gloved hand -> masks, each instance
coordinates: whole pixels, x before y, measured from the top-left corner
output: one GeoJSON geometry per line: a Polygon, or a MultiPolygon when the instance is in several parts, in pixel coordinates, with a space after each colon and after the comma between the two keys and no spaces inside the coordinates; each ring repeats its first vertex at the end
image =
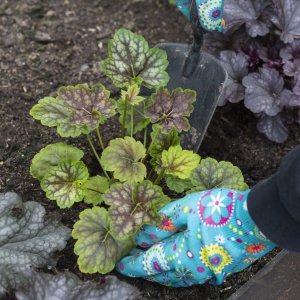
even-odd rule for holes
{"type": "Polygon", "coordinates": [[[224,27],[225,23],[223,19],[224,3],[225,0],[176,0],[176,5],[181,11],[192,23],[199,21],[202,28],[208,31],[222,31],[224,27]]]}
{"type": "Polygon", "coordinates": [[[175,287],[182,287],[209,282],[213,284],[221,284],[229,274],[242,270],[271,250],[276,246],[262,234],[254,223],[247,211],[247,198],[249,191],[241,192],[225,189],[214,189],[214,190],[195,193],[186,196],[182,199],[172,202],[160,211],[162,222],[159,226],[146,225],[136,235],[136,243],[143,248],[151,247],[145,251],[136,249],[128,256],[120,260],[117,265],[117,270],[124,275],[132,277],[143,277],[149,280],[158,282],[164,285],[175,287]]]}

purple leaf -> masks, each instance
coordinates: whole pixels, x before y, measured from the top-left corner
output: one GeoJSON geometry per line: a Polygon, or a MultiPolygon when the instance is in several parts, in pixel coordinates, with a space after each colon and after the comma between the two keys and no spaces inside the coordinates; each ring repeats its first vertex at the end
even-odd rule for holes
{"type": "Polygon", "coordinates": [[[265,63],[264,65],[270,68],[273,68],[282,73],[282,60],[279,54],[280,50],[280,45],[276,44],[272,47],[262,47],[258,49],[258,54],[261,60],[265,63]]]}
{"type": "Polygon", "coordinates": [[[245,24],[247,31],[251,37],[264,36],[269,33],[269,29],[271,25],[268,15],[266,14],[271,13],[271,7],[272,3],[271,0],[251,0],[253,1],[245,0],[227,0],[225,3],[225,7],[224,18],[226,21],[226,29],[231,30],[237,28],[245,24]]]}
{"type": "MultiPolygon", "coordinates": [[[[296,108],[300,108],[300,95],[294,94],[291,98],[288,104],[289,107],[296,108]]],[[[300,91],[300,88],[299,89],[300,91]]]]}
{"type": "Polygon", "coordinates": [[[275,69],[265,68],[261,68],[259,73],[252,73],[247,76],[243,79],[243,84],[246,88],[245,100],[244,102],[246,107],[255,113],[261,113],[263,112],[269,116],[276,116],[282,109],[286,103],[288,103],[293,94],[292,92],[284,88],[284,81],[282,76],[275,69]]]}
{"type": "Polygon", "coordinates": [[[280,55],[284,62],[289,60],[291,61],[296,59],[300,59],[300,40],[298,39],[299,40],[295,40],[290,44],[286,45],[286,47],[282,49],[281,48],[280,55]]]}
{"type": "Polygon", "coordinates": [[[297,77],[300,72],[300,58],[299,60],[291,61],[287,61],[284,63],[283,70],[285,75],[291,77],[297,77]]]}
{"type": "Polygon", "coordinates": [[[265,115],[263,115],[260,119],[257,125],[257,127],[258,131],[266,135],[267,138],[277,143],[281,143],[285,142],[288,136],[289,132],[279,115],[272,117],[265,115]]]}
{"type": "Polygon", "coordinates": [[[228,101],[233,102],[231,103],[236,103],[244,99],[245,89],[242,83],[243,78],[248,74],[248,66],[249,64],[246,56],[242,53],[236,53],[232,51],[222,51],[220,56],[221,62],[225,68],[228,73],[229,77],[225,83],[223,91],[220,100],[219,105],[224,105],[228,101]]]}
{"type": "Polygon", "coordinates": [[[300,96],[300,73],[299,75],[295,77],[295,83],[293,89],[293,91],[296,96],[300,96]]]}
{"type": "Polygon", "coordinates": [[[273,0],[276,10],[276,14],[271,15],[271,21],[282,31],[280,36],[282,40],[286,43],[291,43],[296,37],[300,37],[300,2],[293,0],[273,0]]]}
{"type": "Polygon", "coordinates": [[[152,105],[147,108],[145,112],[146,116],[150,119],[152,123],[156,123],[160,124],[163,132],[170,132],[171,129],[174,128],[179,132],[184,131],[188,131],[190,127],[189,123],[188,118],[194,109],[193,104],[196,100],[196,92],[188,89],[184,90],[180,88],[177,88],[170,94],[167,89],[160,89],[155,93],[151,95],[152,105]]]}

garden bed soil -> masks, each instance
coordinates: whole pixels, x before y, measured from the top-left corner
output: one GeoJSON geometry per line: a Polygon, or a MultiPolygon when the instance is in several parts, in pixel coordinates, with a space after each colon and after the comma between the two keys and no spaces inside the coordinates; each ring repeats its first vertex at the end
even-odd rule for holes
{"type": "MultiPolygon", "coordinates": [[[[163,6],[161,1],[121,0],[54,0],[50,1],[32,0],[1,0],[0,5],[0,171],[0,192],[14,191],[20,194],[25,201],[32,200],[41,202],[46,208],[47,212],[59,215],[63,223],[71,228],[85,204],[77,204],[71,209],[59,210],[54,202],[46,200],[37,180],[33,179],[29,173],[31,159],[40,149],[50,143],[61,140],[54,130],[44,127],[29,116],[29,109],[41,98],[48,95],[53,95],[59,86],[85,82],[89,84],[101,82],[116,93],[111,84],[104,76],[99,67],[107,53],[107,42],[117,28],[124,27],[144,35],[151,45],[166,41],[190,43],[191,39],[190,31],[186,21],[174,7],[167,9],[163,6]]],[[[199,152],[202,157],[210,156],[220,160],[227,160],[240,167],[247,181],[250,186],[272,173],[278,166],[282,157],[300,142],[299,125],[290,126],[291,134],[286,143],[281,145],[274,144],[256,131],[256,121],[253,115],[246,110],[241,103],[218,108],[210,125],[199,152]]],[[[279,250],[276,250],[244,271],[229,277],[223,285],[216,287],[206,285],[183,289],[172,289],[139,279],[122,278],[138,287],[142,292],[142,299],[225,299],[254,275],[279,250]]],[[[73,251],[74,240],[70,240],[65,250],[60,254],[58,270],[68,269],[76,273],[80,278],[98,280],[101,276],[80,274],[73,251]]],[[[104,127],[105,138],[112,138],[112,132],[116,132],[115,125],[104,127]]],[[[79,144],[82,149],[90,153],[84,138],[78,138],[79,144]]],[[[86,154],[84,162],[93,167],[94,162],[86,154]]],[[[76,141],[67,139],[71,143],[76,141]]]]}

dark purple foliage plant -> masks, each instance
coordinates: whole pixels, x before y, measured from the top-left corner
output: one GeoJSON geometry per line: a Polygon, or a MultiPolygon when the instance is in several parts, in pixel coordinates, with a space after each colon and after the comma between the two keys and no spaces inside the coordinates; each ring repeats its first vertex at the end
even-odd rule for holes
{"type": "Polygon", "coordinates": [[[225,0],[225,12],[226,28],[224,33],[208,33],[205,37],[205,48],[218,57],[228,72],[229,78],[225,83],[224,90],[219,103],[222,106],[229,102],[234,103],[244,101],[244,105],[258,117],[257,129],[273,142],[282,143],[288,138],[289,133],[287,123],[300,122],[300,1],[294,0],[225,0]]]}

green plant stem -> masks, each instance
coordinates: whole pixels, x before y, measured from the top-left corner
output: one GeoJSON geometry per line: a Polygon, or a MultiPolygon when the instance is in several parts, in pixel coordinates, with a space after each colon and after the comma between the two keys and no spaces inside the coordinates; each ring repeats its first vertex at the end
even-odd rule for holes
{"type": "Polygon", "coordinates": [[[132,104],[131,107],[131,130],[130,134],[131,132],[131,138],[133,135],[133,120],[134,112],[132,104]]]}
{"type": "Polygon", "coordinates": [[[144,146],[146,149],[147,139],[147,126],[144,131],[144,146]]]}
{"type": "Polygon", "coordinates": [[[110,180],[110,177],[109,176],[102,166],[100,159],[94,146],[89,135],[87,133],[86,137],[87,135],[87,139],[92,150],[100,166],[108,180],[110,180]]]}
{"type": "Polygon", "coordinates": [[[156,185],[160,182],[163,177],[165,172],[165,168],[162,169],[162,170],[155,181],[154,180],[154,185],[156,185]]]}
{"type": "Polygon", "coordinates": [[[128,105],[128,95],[126,95],[125,100],[125,104],[123,117],[122,122],[122,138],[124,138],[125,134],[125,124],[127,111],[128,105]]]}
{"type": "Polygon", "coordinates": [[[96,130],[99,142],[103,152],[104,149],[104,145],[103,142],[99,128],[98,126],[96,129],[96,130]]]}
{"type": "Polygon", "coordinates": [[[151,148],[155,141],[159,132],[159,130],[157,130],[152,140],[151,141],[151,142],[148,148],[145,156],[143,160],[142,159],[142,163],[145,163],[146,159],[147,158],[151,148]]]}
{"type": "Polygon", "coordinates": [[[151,179],[151,177],[154,171],[154,167],[152,167],[147,177],[150,181],[151,179]]]}

